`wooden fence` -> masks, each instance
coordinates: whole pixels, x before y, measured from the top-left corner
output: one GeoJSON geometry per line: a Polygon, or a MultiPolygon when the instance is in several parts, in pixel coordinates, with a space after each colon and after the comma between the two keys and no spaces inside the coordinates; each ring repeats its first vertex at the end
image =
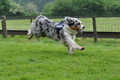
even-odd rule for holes
{"type": "MultiPolygon", "coordinates": [[[[81,34],[79,33],[78,32],[77,37],[90,38],[94,38],[94,42],[97,42],[97,38],[113,38],[120,39],[120,32],[107,32],[97,31],[96,28],[96,18],[94,17],[92,17],[93,25],[93,31],[85,31],[81,34]]],[[[27,35],[27,32],[29,31],[25,30],[7,30],[6,23],[6,17],[4,16],[2,16],[2,21],[1,19],[2,25],[2,30],[0,30],[0,34],[4,35],[3,36],[3,38],[7,38],[7,35],[27,35]]],[[[30,22],[32,22],[32,16],[30,16],[30,22]]]]}
{"type": "Polygon", "coordinates": [[[7,34],[8,36],[7,32],[6,21],[6,17],[4,16],[2,16],[1,25],[2,23],[2,32],[3,38],[7,38],[7,34]]]}

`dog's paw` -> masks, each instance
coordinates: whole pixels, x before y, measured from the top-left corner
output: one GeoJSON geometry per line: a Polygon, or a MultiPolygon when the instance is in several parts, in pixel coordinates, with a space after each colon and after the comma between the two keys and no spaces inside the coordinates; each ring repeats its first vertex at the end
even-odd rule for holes
{"type": "Polygon", "coordinates": [[[84,50],[85,48],[86,47],[82,47],[81,50],[84,50]]]}
{"type": "Polygon", "coordinates": [[[73,52],[68,52],[69,54],[73,54],[73,52]]]}

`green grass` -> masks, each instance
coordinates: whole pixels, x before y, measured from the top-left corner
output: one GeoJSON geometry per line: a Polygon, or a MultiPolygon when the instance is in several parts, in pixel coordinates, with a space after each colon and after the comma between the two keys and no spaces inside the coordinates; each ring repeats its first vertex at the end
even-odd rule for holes
{"type": "MultiPolygon", "coordinates": [[[[111,32],[118,31],[119,33],[120,29],[120,26],[119,28],[120,22],[120,17],[107,17],[109,18],[102,17],[98,17],[97,19],[96,17],[96,22],[97,26],[96,24],[97,28],[97,31],[113,31],[111,32]]],[[[28,19],[24,19],[20,20],[7,20],[7,29],[10,30],[28,30],[30,27],[30,20],[28,19]]],[[[82,22],[84,26],[85,24],[85,28],[86,27],[84,31],[93,31],[93,25],[92,18],[80,18],[80,19],[82,22]]],[[[50,19],[53,20],[56,22],[59,22],[60,20],[64,20],[62,19],[50,19]]],[[[34,19],[33,20],[34,22],[34,19]]],[[[1,25],[1,22],[0,24],[1,25]]],[[[0,28],[1,30],[1,27],[0,28]]]]}
{"type": "MultiPolygon", "coordinates": [[[[119,80],[120,76],[120,48],[120,40],[118,39],[98,39],[98,43],[94,44],[92,39],[85,38],[87,39],[77,38],[76,41],[80,46],[84,46],[87,48],[83,51],[77,51],[77,50],[71,55],[67,53],[67,49],[65,47],[58,43],[46,38],[41,38],[39,42],[35,39],[28,41],[26,36],[22,36],[8,37],[7,39],[3,39],[1,35],[0,38],[0,80],[119,80]]],[[[120,18],[115,17],[113,18],[97,18],[97,30],[100,31],[120,31],[120,26],[119,28],[120,22],[120,18]]],[[[28,30],[29,28],[30,22],[27,18],[23,20],[7,20],[7,29],[10,30],[28,30]]],[[[86,27],[85,31],[92,31],[92,18],[80,18],[80,19],[86,27]]],[[[51,19],[57,22],[61,21],[59,19],[51,19]]]]}
{"type": "Polygon", "coordinates": [[[77,51],[77,50],[71,55],[67,53],[67,49],[63,46],[62,45],[47,38],[41,38],[39,42],[35,39],[28,41],[26,36],[22,36],[8,37],[7,39],[3,39],[1,35],[0,38],[0,80],[119,80],[120,78],[120,40],[118,39],[99,39],[98,43],[94,44],[92,39],[85,38],[87,39],[77,38],[76,41],[80,46],[84,46],[87,48],[83,51],[77,51]]]}

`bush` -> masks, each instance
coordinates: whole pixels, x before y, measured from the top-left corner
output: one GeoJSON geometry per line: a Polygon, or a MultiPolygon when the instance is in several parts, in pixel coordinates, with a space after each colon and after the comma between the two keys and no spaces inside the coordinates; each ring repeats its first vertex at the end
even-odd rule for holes
{"type": "Polygon", "coordinates": [[[49,3],[45,6],[43,11],[43,15],[50,16],[98,16],[109,15],[113,16],[114,15],[119,15],[120,13],[120,1],[116,0],[108,0],[110,1],[104,0],[55,0],[53,3],[49,3]]]}

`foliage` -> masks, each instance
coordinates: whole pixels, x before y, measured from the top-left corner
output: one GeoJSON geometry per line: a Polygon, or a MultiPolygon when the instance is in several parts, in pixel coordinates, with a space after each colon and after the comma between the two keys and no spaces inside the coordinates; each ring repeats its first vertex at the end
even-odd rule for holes
{"type": "Polygon", "coordinates": [[[13,13],[13,14],[18,16],[24,14],[25,12],[24,8],[18,4],[17,4],[14,2],[10,2],[10,12],[13,13]]]}
{"type": "Polygon", "coordinates": [[[11,12],[9,12],[10,4],[8,0],[0,0],[0,15],[7,15],[11,12]]]}
{"type": "Polygon", "coordinates": [[[56,1],[52,0],[23,0],[25,1],[21,0],[0,0],[0,15],[10,15],[8,16],[15,15],[19,16],[38,15],[40,13],[44,14],[42,15],[51,16],[119,16],[120,12],[120,0],[54,0],[56,1]],[[43,8],[44,6],[44,10],[43,8]],[[14,1],[16,2],[13,2],[14,1]]]}
{"type": "Polygon", "coordinates": [[[23,6],[29,3],[33,3],[33,4],[37,5],[39,13],[40,12],[42,12],[43,8],[44,7],[46,3],[53,1],[55,0],[11,0],[13,1],[17,3],[18,3],[23,6]]]}
{"type": "Polygon", "coordinates": [[[14,2],[6,0],[0,0],[0,15],[8,16],[9,15],[10,16],[15,15],[19,16],[24,14],[24,8],[18,4],[17,4],[14,2]]]}
{"type": "Polygon", "coordinates": [[[52,2],[49,3],[48,2],[44,8],[43,12],[41,13],[44,15],[50,16],[53,15],[53,11],[52,10],[54,7],[52,2]]]}
{"type": "Polygon", "coordinates": [[[77,10],[76,10],[75,14],[76,13],[75,15],[77,15],[80,16],[78,15],[83,16],[89,16],[98,15],[102,15],[104,12],[104,5],[105,5],[103,1],[101,0],[74,0],[74,3],[72,4],[76,5],[77,10]]]}
{"type": "Polygon", "coordinates": [[[26,16],[27,15],[36,15],[40,13],[36,10],[39,9],[36,7],[38,6],[32,3],[29,3],[24,6],[26,16]]]}
{"type": "Polygon", "coordinates": [[[119,55],[120,47],[120,40],[118,39],[99,39],[98,43],[94,44],[92,39],[87,39],[77,38],[76,41],[79,45],[83,45],[87,48],[83,51],[77,51],[72,55],[68,54],[66,48],[60,44],[53,41],[47,38],[41,38],[40,42],[35,39],[33,39],[29,41],[27,40],[27,36],[22,36],[8,37],[7,39],[3,39],[1,35],[0,38],[0,42],[1,46],[0,53],[0,80],[119,80],[120,76],[120,53],[119,55]]]}
{"type": "Polygon", "coordinates": [[[37,11],[42,14],[48,16],[119,16],[120,12],[120,0],[10,0],[8,1],[13,1],[17,3],[18,4],[20,4],[20,6],[24,7],[25,10],[26,8],[25,9],[26,6],[27,4],[32,3],[31,7],[32,6],[36,5],[32,11],[35,10],[37,10],[35,13],[35,14],[30,12],[29,14],[29,12],[24,14],[29,15],[33,14],[36,15],[36,13],[38,14],[37,11]]]}
{"type": "Polygon", "coordinates": [[[69,16],[74,15],[74,9],[73,0],[55,0],[55,2],[53,3],[46,4],[46,6],[45,6],[43,11],[43,15],[47,15],[50,14],[48,15],[61,16],[67,16],[65,15],[69,16]],[[48,7],[49,7],[49,8],[48,9],[48,7]],[[49,12],[50,12],[50,13],[49,14],[49,12]]]}
{"type": "Polygon", "coordinates": [[[50,16],[54,16],[52,15],[57,16],[96,16],[111,15],[119,15],[120,13],[120,1],[118,0],[108,0],[110,1],[106,0],[56,0],[52,3],[49,4],[52,4],[50,7],[48,3],[46,6],[48,6],[44,8],[43,13],[45,15],[50,16]],[[49,8],[47,7],[49,6],[49,8]]]}
{"type": "MultiPolygon", "coordinates": [[[[46,3],[54,0],[9,0],[11,3],[14,3],[13,5],[11,5],[13,7],[14,6],[17,5],[17,9],[14,9],[14,8],[10,9],[10,11],[13,11],[12,13],[14,13],[14,15],[17,15],[17,16],[29,16],[29,15],[38,15],[39,13],[42,13],[42,10],[44,6],[46,3]],[[23,11],[21,12],[21,10],[24,10],[24,14],[23,11]],[[20,8],[21,7],[21,9],[19,10],[18,7],[20,8]],[[18,12],[14,12],[14,11],[18,11],[18,12]],[[18,15],[17,13],[19,13],[18,15]],[[21,15],[19,15],[20,13],[21,15]],[[22,8],[24,8],[22,9],[22,8]],[[15,4],[16,3],[16,4],[15,4]],[[39,8],[38,8],[39,7],[39,8]],[[16,13],[16,14],[15,13],[16,13]]],[[[12,15],[12,14],[11,14],[12,15]]]]}
{"type": "Polygon", "coordinates": [[[114,1],[110,8],[110,11],[115,12],[112,14],[120,14],[120,3],[119,3],[116,1],[115,3],[114,1]]]}
{"type": "Polygon", "coordinates": [[[105,5],[105,11],[106,15],[119,15],[120,13],[120,0],[106,0],[105,5]]]}
{"type": "Polygon", "coordinates": [[[14,16],[12,15],[21,16],[25,16],[34,15],[38,15],[39,13],[37,9],[38,9],[37,5],[36,5],[33,3],[28,3],[24,6],[22,6],[18,3],[14,2],[11,0],[9,0],[10,4],[10,6],[9,11],[12,13],[8,15],[10,16],[14,16]]]}

